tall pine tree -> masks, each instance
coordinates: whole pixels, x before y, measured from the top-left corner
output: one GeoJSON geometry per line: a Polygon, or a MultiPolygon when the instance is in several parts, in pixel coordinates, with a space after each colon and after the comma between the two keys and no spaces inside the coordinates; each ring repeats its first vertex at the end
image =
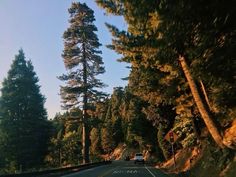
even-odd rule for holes
{"type": "Polygon", "coordinates": [[[20,50],[18,55],[16,55],[10,70],[9,70],[7,78],[4,79],[1,91],[2,93],[0,101],[0,116],[1,120],[0,125],[0,153],[6,164],[5,168],[9,170],[20,169],[25,169],[38,166],[42,164],[46,152],[49,135],[49,124],[47,120],[47,114],[44,106],[45,100],[44,96],[40,92],[40,86],[37,84],[39,80],[34,71],[31,61],[26,61],[23,50],[20,50]]]}
{"type": "Polygon", "coordinates": [[[88,116],[89,105],[104,95],[104,94],[96,89],[104,87],[104,85],[96,76],[105,72],[102,59],[100,55],[102,51],[98,50],[98,49],[101,44],[99,42],[96,33],[97,29],[94,23],[95,19],[93,10],[88,7],[85,3],[72,3],[71,9],[69,7],[70,19],[70,27],[65,31],[63,36],[64,40],[64,50],[62,55],[64,59],[64,63],[66,68],[68,72],[59,78],[66,82],[66,86],[61,86],[61,95],[64,103],[64,107],[68,109],[73,108],[80,108],[82,105],[83,115],[82,121],[83,123],[83,157],[84,163],[89,163],[89,133],[88,116]]]}

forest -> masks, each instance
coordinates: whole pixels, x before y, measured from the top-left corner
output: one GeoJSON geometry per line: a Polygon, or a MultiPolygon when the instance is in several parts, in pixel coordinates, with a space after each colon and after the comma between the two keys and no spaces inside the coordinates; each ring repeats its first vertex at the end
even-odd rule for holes
{"type": "Polygon", "coordinates": [[[49,121],[44,104],[46,98],[40,93],[39,79],[30,60],[25,59],[24,51],[20,49],[13,62],[7,76],[2,84],[0,100],[0,174],[13,173],[17,171],[32,171],[37,169],[70,166],[85,163],[101,161],[107,158],[115,158],[112,154],[117,147],[123,147],[148,154],[149,161],[164,168],[166,162],[172,158],[171,143],[166,140],[167,133],[172,131],[179,137],[174,144],[175,153],[184,153],[194,149],[200,152],[194,159],[193,165],[188,166],[191,173],[200,176],[205,177],[210,171],[214,177],[222,176],[231,177],[235,174],[236,160],[236,64],[235,54],[236,46],[236,6],[234,0],[223,1],[219,0],[179,0],[175,1],[167,0],[141,0],[137,1],[129,0],[96,0],[97,5],[109,15],[122,16],[127,24],[127,30],[120,29],[109,23],[105,24],[113,36],[112,41],[107,47],[120,55],[118,62],[130,63],[130,72],[128,78],[123,78],[129,82],[126,87],[115,87],[110,95],[102,91],[106,85],[97,77],[105,72],[104,64],[102,59],[99,40],[96,33],[99,29],[94,25],[95,18],[93,10],[84,3],[74,2],[68,10],[70,15],[69,24],[63,35],[64,49],[61,54],[67,72],[57,78],[65,83],[60,88],[60,92],[64,113],[57,113],[53,119],[49,121]]]}

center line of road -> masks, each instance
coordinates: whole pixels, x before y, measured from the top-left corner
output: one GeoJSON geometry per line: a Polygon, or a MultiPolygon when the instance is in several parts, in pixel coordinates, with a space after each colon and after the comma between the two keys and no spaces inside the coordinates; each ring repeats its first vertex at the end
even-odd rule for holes
{"type": "Polygon", "coordinates": [[[154,177],[156,177],[147,167],[146,165],[145,167],[150,174],[154,177]]]}

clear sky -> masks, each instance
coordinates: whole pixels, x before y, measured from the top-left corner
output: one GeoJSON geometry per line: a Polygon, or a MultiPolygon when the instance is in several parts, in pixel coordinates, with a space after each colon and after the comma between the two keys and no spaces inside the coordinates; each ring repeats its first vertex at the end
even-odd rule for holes
{"type": "MultiPolygon", "coordinates": [[[[59,87],[63,83],[56,78],[66,72],[65,71],[63,61],[61,56],[63,48],[63,42],[62,35],[69,25],[68,21],[69,19],[68,9],[74,1],[70,0],[0,0],[0,81],[0,88],[4,78],[6,77],[12,61],[20,48],[24,50],[26,58],[31,60],[34,66],[36,73],[39,78],[39,85],[41,85],[41,93],[47,98],[45,105],[46,109],[48,110],[49,118],[53,118],[56,112],[60,112],[61,110],[60,104],[59,87]]],[[[121,28],[126,28],[126,25],[122,18],[118,17],[105,16],[103,10],[99,8],[93,0],[80,0],[80,2],[86,2],[88,6],[94,10],[96,19],[95,24],[98,29],[98,37],[103,46],[101,47],[103,60],[105,64],[106,73],[101,76],[102,81],[109,86],[103,90],[109,93],[112,93],[113,87],[124,86],[128,83],[120,79],[128,76],[129,70],[124,67],[128,64],[116,62],[118,55],[113,51],[106,48],[105,45],[111,43],[111,36],[104,24],[106,22],[113,24],[121,28]]]]}

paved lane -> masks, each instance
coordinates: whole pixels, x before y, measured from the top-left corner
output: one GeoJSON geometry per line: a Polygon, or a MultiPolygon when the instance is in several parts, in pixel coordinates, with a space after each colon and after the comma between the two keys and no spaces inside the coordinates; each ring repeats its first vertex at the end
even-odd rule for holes
{"type": "Polygon", "coordinates": [[[112,162],[112,164],[108,165],[106,165],[90,169],[75,173],[68,175],[62,176],[65,177],[170,177],[159,170],[149,166],[140,164],[134,164],[133,161],[126,162],[124,161],[114,161],[116,162],[112,162]]]}

